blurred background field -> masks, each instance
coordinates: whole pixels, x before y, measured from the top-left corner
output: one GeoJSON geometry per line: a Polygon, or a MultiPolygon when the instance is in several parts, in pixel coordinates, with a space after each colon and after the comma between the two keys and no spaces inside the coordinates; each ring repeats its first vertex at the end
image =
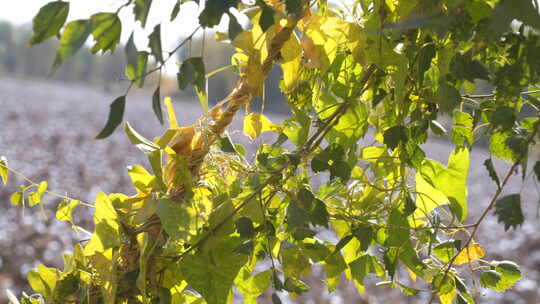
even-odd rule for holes
{"type": "MultiPolygon", "coordinates": [[[[0,155],[5,155],[12,167],[36,181],[47,180],[51,190],[90,202],[99,191],[133,194],[126,171],[127,165],[139,163],[146,165],[145,156],[132,146],[120,130],[104,141],[92,140],[104,124],[112,100],[124,91],[127,84],[123,75],[124,56],[121,50],[112,55],[93,56],[83,49],[52,77],[48,76],[56,45],[50,42],[30,48],[25,47],[30,33],[29,26],[0,22],[0,155]]],[[[23,209],[9,205],[9,197],[24,180],[13,176],[8,187],[0,187],[0,296],[0,303],[5,302],[5,288],[18,292],[29,288],[25,284],[25,272],[41,263],[57,266],[61,265],[63,252],[71,250],[73,243],[86,239],[87,235],[73,232],[68,224],[54,220],[55,207],[60,201],[48,198],[44,215],[39,208],[23,209]]],[[[538,186],[531,178],[522,186],[520,175],[514,175],[506,192],[521,191],[527,220],[516,232],[505,233],[491,215],[482,227],[478,240],[486,249],[488,259],[512,259],[523,267],[524,277],[511,291],[504,294],[478,292],[478,303],[540,303],[540,241],[538,213],[538,186]]],[[[297,303],[422,303],[422,296],[403,298],[397,293],[369,282],[366,295],[358,295],[353,286],[344,280],[336,292],[329,295],[324,289],[322,273],[309,279],[312,290],[298,299],[297,303]]],[[[130,92],[125,119],[146,137],[158,136],[164,129],[151,112],[151,94],[157,83],[156,78],[148,78],[148,89],[130,92]]],[[[472,154],[469,191],[470,219],[475,218],[483,207],[487,205],[495,189],[482,164],[488,156],[483,147],[475,147],[472,154]]],[[[167,76],[162,81],[162,95],[173,96],[179,121],[184,124],[193,123],[202,112],[193,92],[179,92],[174,77],[167,76]]],[[[279,71],[274,71],[268,85],[265,103],[266,114],[275,122],[286,116],[283,97],[275,89],[280,78],[279,71]]],[[[209,71],[228,64],[231,50],[209,38],[204,46],[209,71]]],[[[225,71],[210,80],[209,100],[214,103],[226,95],[235,81],[233,73],[225,71]]],[[[452,149],[449,142],[443,139],[424,146],[428,156],[444,162],[452,149]]],[[[75,216],[77,224],[90,229],[91,211],[81,207],[75,216]]],[[[193,50],[200,49],[200,37],[193,41],[193,50]]],[[[233,130],[236,139],[247,141],[239,132],[233,130]]],[[[186,54],[179,53],[178,60],[182,60],[186,54]]],[[[509,168],[502,165],[497,168],[509,168]]]]}

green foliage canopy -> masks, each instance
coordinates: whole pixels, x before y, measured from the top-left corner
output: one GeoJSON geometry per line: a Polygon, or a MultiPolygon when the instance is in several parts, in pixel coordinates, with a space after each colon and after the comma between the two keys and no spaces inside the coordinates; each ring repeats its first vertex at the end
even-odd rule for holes
{"type": "MultiPolygon", "coordinates": [[[[520,193],[499,197],[513,172],[519,169],[527,176],[530,148],[538,137],[538,85],[540,69],[540,16],[533,0],[482,0],[355,0],[346,7],[336,7],[323,0],[260,0],[249,3],[237,0],[178,1],[169,17],[174,20],[186,1],[201,5],[200,28],[210,28],[229,17],[229,32],[215,35],[236,49],[231,67],[238,75],[238,83],[229,96],[209,109],[206,82],[215,72],[206,73],[203,53],[181,62],[178,74],[178,88],[194,87],[205,113],[194,126],[179,126],[169,99],[164,100],[170,126],[160,138],[147,140],[126,124],[125,130],[130,140],[148,156],[152,173],[140,166],[130,167],[129,174],[138,193],[133,196],[100,193],[95,200],[95,229],[89,241],[75,246],[74,254],[66,254],[63,270],[41,266],[27,276],[36,295],[20,298],[22,303],[113,303],[231,303],[234,285],[247,303],[255,303],[259,295],[270,291],[275,304],[285,295],[295,296],[311,288],[303,281],[316,263],[324,266],[328,290],[334,291],[344,273],[364,293],[364,278],[370,274],[407,295],[428,292],[443,303],[473,303],[470,280],[479,279],[482,286],[500,291],[510,288],[522,277],[518,266],[510,261],[485,261],[486,252],[474,239],[481,223],[491,210],[506,229],[519,227],[523,221],[520,193]],[[500,179],[490,157],[484,164],[498,188],[478,219],[468,218],[467,185],[470,151],[481,136],[488,138],[491,155],[510,161],[511,169],[500,179]],[[286,95],[291,116],[277,125],[261,113],[249,113],[249,103],[264,94],[265,79],[275,65],[282,69],[281,92],[286,95]],[[276,142],[259,146],[254,162],[247,161],[244,147],[233,143],[225,131],[235,114],[245,105],[244,133],[253,140],[265,132],[275,133],[276,142]],[[451,118],[450,138],[455,146],[446,165],[427,158],[421,144],[447,132],[440,122],[446,117],[451,118]],[[474,94],[478,81],[488,81],[494,85],[492,94],[474,94]],[[245,28],[237,22],[237,13],[247,16],[251,23],[245,28]],[[338,240],[324,238],[320,231],[334,231],[338,240]],[[463,231],[469,231],[465,239],[456,237],[463,231]],[[410,279],[398,274],[405,268],[410,279]]],[[[76,52],[91,35],[94,39],[92,52],[115,51],[123,27],[117,13],[132,7],[135,20],[145,27],[152,0],[127,1],[115,13],[104,12],[65,24],[69,5],[61,0],[45,5],[36,16],[31,45],[61,34],[55,68],[76,52]]],[[[185,47],[196,31],[170,53],[163,52],[159,24],[150,35],[148,50],[138,50],[131,39],[125,48],[127,59],[126,74],[132,85],[143,86],[146,74],[160,71],[176,50],[185,47]],[[156,68],[147,70],[148,60],[156,60],[156,68]]],[[[11,197],[13,205],[39,205],[48,184],[31,182],[11,197]]],[[[122,123],[127,94],[113,101],[107,125],[95,138],[106,138],[122,123]]],[[[81,202],[65,198],[57,213],[59,220],[73,221],[71,213],[81,202]]],[[[158,85],[151,107],[160,121],[164,121],[158,85]]],[[[5,184],[11,170],[4,158],[0,159],[0,176],[5,184]]],[[[539,176],[539,163],[532,169],[539,176]]]]}

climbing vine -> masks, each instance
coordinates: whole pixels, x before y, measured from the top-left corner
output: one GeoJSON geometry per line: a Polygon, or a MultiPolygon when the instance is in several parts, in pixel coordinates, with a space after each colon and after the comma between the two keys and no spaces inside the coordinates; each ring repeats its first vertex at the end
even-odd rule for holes
{"type": "MultiPolygon", "coordinates": [[[[274,304],[310,289],[304,281],[316,263],[324,267],[328,291],[334,291],[344,275],[363,293],[365,276],[374,274],[382,284],[399,289],[405,294],[431,293],[430,303],[474,303],[473,283],[501,292],[510,288],[522,277],[518,265],[509,261],[492,261],[476,235],[485,218],[494,215],[507,231],[523,224],[520,192],[502,196],[504,187],[515,172],[540,177],[540,163],[528,158],[539,134],[540,17],[536,0],[358,0],[337,6],[324,0],[205,0],[179,0],[163,22],[176,18],[185,2],[195,2],[200,6],[199,27],[172,51],[162,50],[161,25],[157,25],[148,37],[148,48],[137,49],[132,36],[125,47],[127,61],[125,73],[130,82],[126,93],[112,101],[106,124],[96,137],[102,140],[121,127],[130,87],[142,87],[147,74],[161,73],[166,63],[198,33],[228,19],[228,31],[215,36],[235,49],[230,66],[208,73],[202,56],[189,57],[178,65],[178,89],[194,88],[205,114],[193,125],[179,125],[170,99],[161,100],[159,83],[152,98],[152,110],[160,122],[169,124],[162,136],[147,140],[126,122],[123,129],[130,141],[146,155],[151,172],[137,164],[127,171],[138,194],[132,195],[99,193],[92,204],[49,192],[46,182],[27,181],[10,197],[13,206],[40,206],[43,194],[62,198],[55,217],[75,224],[73,209],[87,207],[93,210],[95,228],[88,241],[75,245],[73,253],[65,255],[62,270],[41,265],[28,273],[28,281],[35,293],[11,299],[15,303],[229,303],[238,296],[246,303],[255,303],[260,295],[271,292],[274,304]],[[471,149],[479,148],[478,140],[485,139],[491,155],[484,164],[497,188],[490,201],[478,202],[484,208],[477,219],[468,216],[467,188],[471,149]],[[262,113],[250,111],[250,105],[268,90],[279,89],[285,96],[291,115],[278,125],[262,113]],[[211,107],[207,98],[207,78],[229,68],[239,76],[235,87],[225,99],[211,107]],[[252,141],[265,132],[276,135],[259,146],[252,158],[227,135],[227,126],[245,108],[243,133],[252,141]],[[438,137],[446,138],[454,145],[446,164],[428,158],[421,145],[438,137]],[[276,65],[283,72],[279,88],[265,87],[265,79],[276,65]],[[510,169],[501,175],[491,158],[500,158],[510,163],[510,169]],[[240,14],[250,19],[248,25],[238,22],[240,14]],[[477,91],[480,84],[490,88],[487,93],[477,91]]],[[[57,36],[61,42],[52,69],[56,69],[92,37],[92,53],[114,51],[121,40],[122,22],[117,14],[132,8],[134,18],[144,29],[153,0],[129,0],[113,12],[103,12],[67,23],[71,3],[58,0],[45,5],[34,18],[31,46],[57,36]]],[[[5,184],[10,174],[22,175],[0,159],[0,176],[5,184]]]]}

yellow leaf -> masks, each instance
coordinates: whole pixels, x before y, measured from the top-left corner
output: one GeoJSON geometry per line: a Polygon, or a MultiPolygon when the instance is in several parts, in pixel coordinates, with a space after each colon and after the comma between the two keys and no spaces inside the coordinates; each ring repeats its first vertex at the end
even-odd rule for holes
{"type": "Polygon", "coordinates": [[[458,265],[470,262],[473,262],[483,257],[484,257],[485,253],[484,249],[478,244],[474,244],[464,249],[458,254],[458,255],[455,260],[454,263],[458,265]]]}
{"type": "Polygon", "coordinates": [[[420,173],[417,173],[415,178],[417,195],[416,200],[416,204],[417,208],[414,214],[414,218],[427,218],[428,214],[433,210],[438,207],[449,204],[450,202],[448,198],[444,193],[439,190],[434,188],[429,182],[424,179],[420,173]]]}
{"type": "Polygon", "coordinates": [[[169,120],[170,129],[171,128],[177,128],[178,126],[178,124],[174,109],[172,103],[172,101],[170,97],[166,97],[165,100],[165,104],[167,109],[169,120]]]}
{"type": "Polygon", "coordinates": [[[454,290],[451,291],[451,292],[444,294],[440,294],[439,297],[441,304],[452,304],[453,302],[453,300],[456,295],[456,291],[454,290]]]}
{"type": "Polygon", "coordinates": [[[265,77],[263,73],[261,65],[256,57],[250,56],[248,60],[247,66],[243,69],[243,73],[250,76],[247,79],[248,84],[251,89],[253,96],[262,96],[265,77]]]}
{"type": "Polygon", "coordinates": [[[78,206],[80,202],[76,200],[64,200],[58,207],[56,214],[56,218],[61,221],[72,221],[72,213],[74,209],[78,206]]]}
{"type": "Polygon", "coordinates": [[[270,121],[267,117],[262,114],[255,113],[251,113],[246,115],[244,119],[244,128],[243,133],[247,136],[252,140],[259,136],[261,133],[271,131],[279,131],[279,127],[270,121]]]}
{"type": "Polygon", "coordinates": [[[281,65],[283,72],[283,78],[284,84],[286,91],[291,91],[295,87],[298,82],[300,73],[299,72],[301,65],[301,59],[302,49],[300,44],[297,38],[293,35],[283,46],[281,53],[283,59],[283,63],[281,65]]]}
{"type": "Polygon", "coordinates": [[[7,160],[5,157],[1,156],[0,159],[0,177],[4,184],[7,184],[8,180],[8,174],[9,172],[7,168],[8,168],[7,160]]]}
{"type": "Polygon", "coordinates": [[[253,54],[254,52],[254,48],[253,35],[251,30],[246,30],[237,35],[233,41],[232,40],[232,45],[248,54],[253,54]]]}

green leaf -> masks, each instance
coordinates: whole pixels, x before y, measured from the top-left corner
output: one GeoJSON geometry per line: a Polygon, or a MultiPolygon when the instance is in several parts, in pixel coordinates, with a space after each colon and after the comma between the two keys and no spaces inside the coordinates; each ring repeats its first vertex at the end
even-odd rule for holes
{"type": "Polygon", "coordinates": [[[190,229],[190,223],[195,219],[195,214],[183,208],[181,204],[168,199],[161,199],[158,203],[156,213],[159,217],[163,225],[164,231],[173,238],[179,238],[186,237],[188,233],[192,232],[190,229]]]}
{"type": "Polygon", "coordinates": [[[469,165],[469,150],[466,148],[456,148],[450,155],[447,167],[438,162],[429,159],[425,160],[416,176],[416,189],[417,193],[416,203],[417,209],[414,214],[419,218],[426,217],[429,212],[438,207],[446,204],[450,204],[450,208],[460,221],[464,221],[467,216],[467,186],[466,188],[469,165]]]}
{"type": "Polygon", "coordinates": [[[495,204],[495,210],[494,212],[497,216],[499,222],[504,224],[506,232],[510,227],[516,228],[522,224],[524,220],[524,218],[521,207],[521,198],[520,194],[513,194],[504,197],[497,200],[495,204]]]}
{"type": "Polygon", "coordinates": [[[472,2],[468,2],[465,7],[468,13],[471,17],[475,23],[481,20],[490,16],[491,16],[492,10],[491,6],[487,3],[483,1],[474,1],[472,2]]]}
{"type": "Polygon", "coordinates": [[[117,14],[113,13],[98,13],[91,16],[90,22],[92,29],[92,34],[96,42],[94,46],[92,47],[91,52],[96,53],[100,51],[106,52],[108,50],[114,52],[116,46],[120,41],[122,27],[121,22],[117,14]]]}
{"type": "Polygon", "coordinates": [[[136,77],[137,63],[137,49],[134,43],[134,34],[133,31],[128,40],[124,49],[126,57],[126,62],[125,73],[127,77],[131,80],[134,80],[137,76],[136,77]]]}
{"type": "Polygon", "coordinates": [[[465,143],[472,145],[474,140],[473,125],[474,121],[472,116],[468,113],[466,113],[456,109],[453,112],[453,116],[454,124],[451,131],[451,139],[456,145],[460,147],[465,146],[465,143]]]}
{"type": "Polygon", "coordinates": [[[322,264],[324,268],[326,275],[327,283],[329,292],[334,292],[338,285],[339,285],[340,279],[343,274],[347,269],[347,265],[343,257],[340,253],[330,255],[325,258],[322,264]]]}
{"type": "Polygon", "coordinates": [[[253,224],[253,223],[250,218],[245,217],[241,217],[235,221],[235,223],[236,229],[242,238],[252,238],[255,234],[255,230],[253,224]]]}
{"type": "Polygon", "coordinates": [[[178,14],[180,11],[181,6],[184,1],[182,0],[177,0],[173,9],[171,13],[170,20],[171,22],[175,20],[178,15],[178,14]]]}
{"type": "Polygon", "coordinates": [[[495,169],[491,158],[489,158],[484,161],[484,165],[489,174],[490,178],[494,181],[499,189],[501,188],[500,182],[499,178],[495,169]]]}
{"type": "Polygon", "coordinates": [[[497,272],[493,270],[491,270],[487,271],[481,272],[480,277],[480,282],[483,287],[494,289],[499,281],[501,280],[501,275],[497,272]]]}
{"type": "Polygon", "coordinates": [[[132,33],[125,47],[125,52],[127,61],[125,69],[125,73],[127,77],[131,80],[135,82],[138,87],[143,87],[146,74],[146,68],[148,60],[148,52],[144,51],[138,51],[134,43],[133,33],[132,33]]]}
{"type": "Polygon", "coordinates": [[[198,91],[205,91],[205,70],[204,63],[201,57],[191,57],[183,62],[180,69],[179,73],[177,75],[178,85],[181,90],[185,90],[189,84],[193,85],[198,91]]]}
{"type": "Polygon", "coordinates": [[[446,241],[436,245],[433,249],[433,252],[441,261],[446,263],[452,259],[455,254],[455,242],[453,241],[446,241]]]}
{"type": "Polygon", "coordinates": [[[384,144],[388,146],[391,150],[393,150],[398,147],[399,143],[406,143],[408,139],[406,132],[406,128],[402,126],[395,126],[386,130],[383,135],[384,139],[384,144]]]}
{"type": "Polygon", "coordinates": [[[126,122],[125,126],[125,130],[126,134],[133,145],[134,145],[145,154],[149,154],[155,152],[155,151],[161,149],[156,144],[149,140],[145,138],[133,129],[129,123],[130,122],[126,122]]]}
{"type": "Polygon", "coordinates": [[[60,39],[60,44],[52,68],[52,73],[69,57],[75,54],[83,45],[86,41],[91,32],[92,28],[89,20],[76,20],[71,22],[66,25],[60,39]]]}
{"type": "Polygon", "coordinates": [[[164,62],[162,50],[161,33],[161,24],[157,24],[159,25],[156,25],[153,31],[149,36],[149,46],[152,54],[160,64],[164,62]]]}
{"type": "Polygon", "coordinates": [[[78,200],[70,200],[64,199],[59,205],[57,208],[56,214],[56,218],[61,221],[68,221],[72,222],[73,221],[72,214],[74,210],[80,203],[78,200]]]}
{"type": "Polygon", "coordinates": [[[225,134],[221,137],[220,137],[217,143],[220,149],[224,152],[228,153],[232,153],[236,154],[238,153],[235,148],[229,135],[228,134],[225,134]]]}
{"type": "Polygon", "coordinates": [[[136,20],[140,21],[143,28],[145,27],[148,15],[152,4],[152,0],[135,0],[135,5],[133,11],[135,16],[135,20],[136,20]]]}
{"type": "Polygon", "coordinates": [[[338,177],[345,181],[349,180],[351,176],[352,170],[352,169],[347,162],[341,160],[333,163],[331,167],[330,166],[331,179],[335,178],[333,177],[338,177]]]}
{"type": "Polygon", "coordinates": [[[221,20],[222,16],[228,12],[230,8],[237,7],[239,0],[207,0],[206,4],[204,9],[199,16],[199,24],[204,27],[213,27],[219,24],[220,20],[221,20]]]}
{"type": "Polygon", "coordinates": [[[328,227],[329,218],[329,214],[327,210],[327,208],[324,202],[318,199],[314,199],[312,203],[312,208],[310,211],[310,222],[314,225],[322,226],[324,227],[328,227]]]}
{"type": "Polygon", "coordinates": [[[520,270],[518,265],[512,262],[508,261],[496,261],[491,263],[495,268],[495,269],[501,276],[494,289],[500,291],[504,291],[514,286],[516,282],[520,280],[522,276],[521,270],[520,270]]]}
{"type": "Polygon", "coordinates": [[[494,10],[491,18],[492,20],[492,30],[497,34],[502,34],[510,25],[513,19],[516,19],[523,22],[524,24],[529,25],[537,29],[540,29],[540,16],[537,8],[533,5],[533,1],[525,0],[502,0],[497,3],[494,10]]]}
{"type": "Polygon", "coordinates": [[[136,62],[135,83],[137,87],[141,88],[144,86],[144,82],[146,77],[146,70],[148,61],[148,57],[149,53],[145,51],[139,51],[138,53],[137,51],[136,62]]]}
{"type": "Polygon", "coordinates": [[[439,89],[437,91],[437,103],[440,107],[443,112],[450,113],[461,103],[461,95],[457,89],[446,82],[442,81],[439,85],[439,89]]]}
{"type": "Polygon", "coordinates": [[[132,183],[138,191],[138,193],[142,192],[143,193],[147,193],[152,190],[153,182],[155,181],[155,177],[148,172],[145,168],[139,165],[128,166],[128,173],[131,179],[132,183]]]}
{"type": "Polygon", "coordinates": [[[233,249],[240,244],[242,238],[236,237],[224,237],[209,254],[199,253],[185,256],[180,262],[182,274],[190,287],[194,289],[202,295],[208,304],[223,304],[228,303],[228,297],[231,292],[233,282],[242,267],[246,263],[248,258],[246,255],[235,253],[233,249]]]}
{"type": "Polygon", "coordinates": [[[514,125],[516,119],[515,110],[509,107],[504,106],[502,107],[498,107],[493,114],[491,121],[492,127],[496,128],[500,127],[504,129],[511,129],[514,125]]]}
{"type": "Polygon", "coordinates": [[[107,137],[111,135],[118,126],[122,122],[124,113],[126,98],[125,96],[120,96],[112,102],[110,106],[110,110],[107,122],[105,126],[95,138],[96,139],[102,139],[107,137]]]}
{"type": "Polygon", "coordinates": [[[69,3],[62,1],[53,1],[41,7],[38,13],[33,19],[33,35],[29,43],[31,46],[42,42],[53,36],[57,35],[64,24],[66,22],[69,11],[69,3]]]}
{"type": "Polygon", "coordinates": [[[0,156],[0,177],[5,186],[6,185],[8,181],[9,172],[8,168],[8,164],[7,160],[4,156],[0,156]]]}
{"type": "Polygon", "coordinates": [[[384,272],[383,266],[379,263],[375,257],[368,254],[364,254],[359,258],[348,264],[351,271],[352,277],[358,284],[363,285],[363,281],[366,275],[373,273],[377,274],[378,276],[382,276],[384,272]]]}
{"type": "Polygon", "coordinates": [[[494,156],[503,158],[508,161],[514,160],[514,154],[512,150],[508,146],[506,142],[510,137],[509,133],[503,132],[494,132],[489,139],[489,150],[494,156]]]}
{"type": "Polygon", "coordinates": [[[407,217],[414,213],[414,212],[417,208],[417,207],[414,201],[411,197],[410,195],[406,195],[401,211],[405,217],[407,217]]]}
{"type": "Polygon", "coordinates": [[[28,274],[28,281],[33,290],[34,290],[42,295],[47,299],[52,299],[53,295],[57,282],[60,278],[60,274],[58,270],[54,268],[50,268],[41,264],[37,266],[37,271],[31,270],[28,274]]]}
{"type": "Polygon", "coordinates": [[[288,279],[287,277],[284,283],[284,289],[290,292],[298,294],[308,291],[310,287],[302,281],[293,277],[289,277],[288,279]]]}
{"type": "Polygon", "coordinates": [[[459,78],[463,78],[472,83],[477,79],[489,80],[489,72],[487,69],[480,61],[471,59],[470,56],[463,55],[458,52],[452,59],[450,66],[450,69],[453,77],[459,78]]]}
{"type": "Polygon", "coordinates": [[[350,234],[352,235],[348,235],[339,240],[335,247],[334,252],[335,253],[337,253],[347,245],[354,237],[354,235],[350,234]]]}
{"type": "Polygon", "coordinates": [[[367,250],[373,241],[375,234],[372,227],[370,226],[363,226],[357,228],[353,230],[353,234],[360,242],[360,250],[364,252],[367,251],[367,250]]]}
{"type": "Polygon", "coordinates": [[[401,247],[405,243],[410,241],[410,232],[407,228],[409,225],[407,220],[403,214],[398,209],[394,209],[390,214],[388,221],[390,227],[387,230],[388,237],[385,242],[385,246],[390,247],[401,247]],[[397,228],[391,228],[391,226],[395,226],[397,228]]]}
{"type": "Polygon", "coordinates": [[[244,31],[244,30],[237,20],[237,19],[233,14],[229,14],[229,18],[228,35],[230,40],[233,41],[238,35],[244,31]]]}
{"type": "Polygon", "coordinates": [[[284,3],[285,1],[286,10],[288,14],[293,16],[297,16],[300,14],[301,14],[303,7],[303,1],[301,0],[285,0],[284,3]]]}
{"type": "Polygon", "coordinates": [[[243,267],[239,274],[235,279],[235,284],[239,291],[243,294],[244,298],[244,303],[256,303],[256,299],[266,291],[272,282],[272,270],[268,270],[260,272],[254,275],[251,274],[252,272],[250,267],[243,267]],[[253,302],[248,302],[251,300],[253,302]]]}
{"type": "Polygon", "coordinates": [[[120,227],[118,221],[118,214],[110,197],[104,193],[101,192],[97,194],[95,201],[95,211],[94,215],[95,231],[90,240],[85,246],[84,251],[85,255],[92,255],[98,252],[103,252],[108,249],[116,247],[120,245],[121,241],[120,227]]]}
{"type": "Polygon", "coordinates": [[[274,25],[274,17],[275,11],[269,6],[261,2],[263,4],[262,8],[262,12],[259,21],[259,25],[264,33],[265,32],[266,32],[268,28],[274,25]]]}
{"type": "Polygon", "coordinates": [[[432,44],[428,44],[420,49],[420,51],[418,52],[416,76],[420,80],[417,82],[421,85],[422,85],[424,77],[425,72],[429,69],[433,60],[434,57],[435,59],[436,53],[435,46],[432,44]]]}
{"type": "Polygon", "coordinates": [[[420,290],[409,287],[406,286],[398,282],[398,284],[401,290],[405,295],[409,296],[413,296],[417,295],[420,291],[420,290]]]}
{"type": "Polygon", "coordinates": [[[164,124],[164,120],[163,115],[161,104],[160,90],[160,86],[158,86],[154,92],[153,94],[152,101],[152,108],[155,114],[159,121],[162,125],[164,124]]]}

